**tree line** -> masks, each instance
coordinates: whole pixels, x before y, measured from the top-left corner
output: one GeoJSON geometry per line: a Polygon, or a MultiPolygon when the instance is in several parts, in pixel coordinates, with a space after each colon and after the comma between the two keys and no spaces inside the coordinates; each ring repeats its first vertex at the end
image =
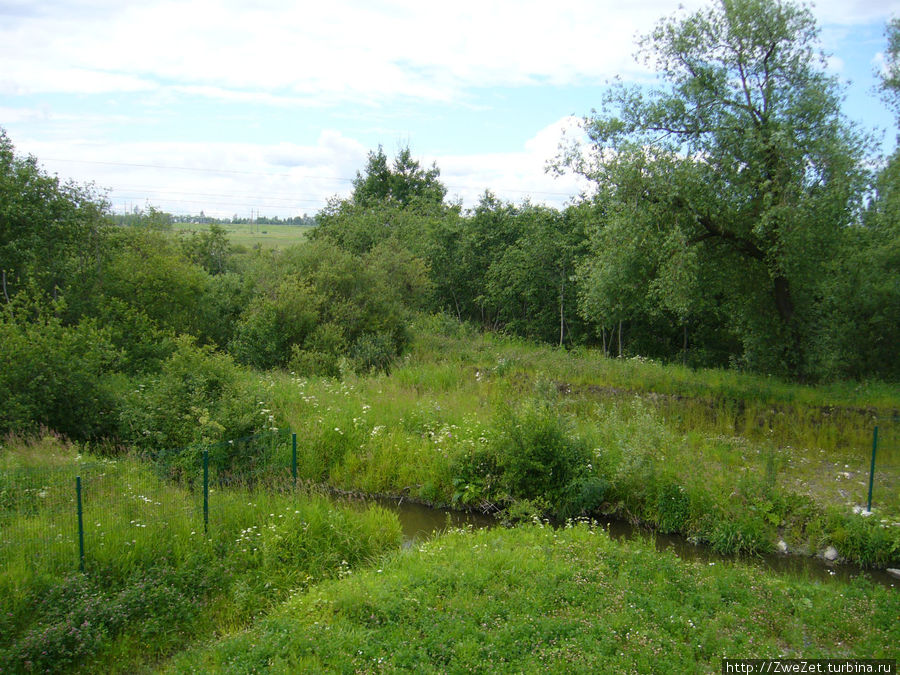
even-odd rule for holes
{"type": "MultiPolygon", "coordinates": [[[[179,445],[205,438],[235,437],[260,429],[259,392],[251,391],[242,369],[286,368],[301,376],[386,370],[408,344],[410,320],[419,311],[441,311],[483,327],[566,347],[595,344],[610,356],[644,356],[700,366],[735,367],[808,381],[854,378],[900,379],[896,337],[900,328],[900,153],[872,171],[867,139],[840,113],[840,86],[827,74],[812,15],[803,7],[774,0],[723,0],[700,12],[664,19],[640,46],[659,76],[655,87],[614,87],[584,123],[587,141],[561,150],[554,168],[587,177],[595,189],[563,209],[502,201],[487,190],[471,210],[447,201],[438,166],[423,167],[406,147],[390,160],[381,148],[371,152],[348,198],[333,198],[317,216],[309,241],[283,251],[233,252],[220,222],[200,232],[172,233],[172,216],[152,208],[114,219],[103,193],[47,175],[34,157],[22,157],[0,129],[0,400],[0,433],[46,426],[79,438],[115,437],[134,444],[179,445]]],[[[888,24],[889,46],[882,93],[900,111],[900,20],[888,24]]]]}
{"type": "MultiPolygon", "coordinates": [[[[371,154],[365,174],[357,177],[354,196],[333,203],[320,214],[317,235],[360,253],[378,241],[393,240],[428,262],[434,289],[433,305],[485,326],[560,344],[594,343],[615,355],[643,355],[701,366],[731,366],[808,381],[848,378],[898,379],[900,371],[896,337],[900,322],[900,225],[897,211],[899,154],[894,154],[873,171],[872,142],[841,113],[841,86],[826,70],[826,58],[817,45],[818,28],[807,7],[774,0],[723,0],[699,12],[664,19],[640,43],[640,54],[658,74],[654,86],[615,85],[583,123],[586,141],[562,148],[553,169],[587,177],[594,190],[563,210],[503,203],[487,192],[470,212],[444,203],[435,168],[425,172],[402,151],[390,168],[381,150],[371,154]]],[[[887,24],[888,47],[882,81],[882,95],[900,113],[900,19],[887,24]]]]}

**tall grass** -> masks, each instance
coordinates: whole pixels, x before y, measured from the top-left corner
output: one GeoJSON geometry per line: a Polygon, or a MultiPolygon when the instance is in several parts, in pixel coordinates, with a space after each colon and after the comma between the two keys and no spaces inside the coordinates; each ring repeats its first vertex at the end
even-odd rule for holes
{"type": "Polygon", "coordinates": [[[896,618],[900,608],[897,592],[860,580],[846,586],[767,576],[762,570],[743,566],[684,561],[645,542],[613,542],[603,530],[582,523],[557,530],[533,524],[510,530],[457,531],[394,556],[379,567],[342,580],[320,584],[310,594],[293,598],[247,632],[176,658],[173,672],[494,672],[498,673],[549,672],[719,672],[722,658],[893,658],[900,631],[896,618]]]}
{"type": "Polygon", "coordinates": [[[286,595],[325,578],[339,576],[400,545],[401,531],[396,515],[377,507],[366,509],[337,506],[321,495],[232,488],[211,490],[209,530],[205,532],[198,493],[162,481],[147,464],[128,458],[99,462],[49,438],[39,444],[53,460],[41,467],[33,443],[4,448],[0,515],[0,670],[121,669],[160,657],[185,644],[216,632],[238,629],[286,595]],[[75,529],[74,474],[82,474],[86,574],[79,573],[75,529]],[[67,489],[72,495],[52,499],[67,489]],[[32,492],[37,484],[44,496],[32,492]]]}
{"type": "Polygon", "coordinates": [[[416,334],[411,351],[386,375],[335,379],[266,374],[268,394],[278,415],[298,433],[303,476],[345,489],[408,495],[431,502],[481,506],[501,503],[517,514],[565,512],[561,505],[523,489],[507,490],[510,476],[497,480],[473,474],[470,459],[481,463],[488,474],[498,468],[478,454],[504,434],[503,410],[548,404],[574,437],[595,450],[590,485],[582,484],[583,503],[595,502],[602,485],[609,484],[601,510],[668,531],[680,532],[726,551],[761,552],[774,549],[784,539],[791,550],[812,553],[836,544],[845,557],[869,564],[889,564],[900,559],[900,494],[893,488],[900,476],[900,450],[880,454],[876,476],[873,518],[853,513],[866,505],[872,429],[877,417],[900,407],[900,389],[881,384],[813,388],[729,371],[696,371],[639,360],[609,359],[588,350],[563,351],[494,335],[481,335],[466,326],[432,318],[416,334]],[[881,543],[866,552],[841,531],[853,531],[881,543]]]}

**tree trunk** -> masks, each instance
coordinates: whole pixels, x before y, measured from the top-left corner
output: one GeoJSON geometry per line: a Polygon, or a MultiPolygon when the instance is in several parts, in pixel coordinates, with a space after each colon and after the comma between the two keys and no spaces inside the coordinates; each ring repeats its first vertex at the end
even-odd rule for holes
{"type": "Polygon", "coordinates": [[[604,356],[608,356],[607,344],[606,339],[605,327],[601,327],[601,333],[602,337],[603,349],[604,356]]]}
{"type": "Polygon", "coordinates": [[[559,299],[560,305],[560,339],[559,346],[562,347],[564,338],[564,286],[565,278],[564,273],[561,277],[561,282],[559,299]]]}
{"type": "Polygon", "coordinates": [[[777,310],[781,319],[784,324],[788,324],[790,322],[794,312],[794,308],[791,296],[789,281],[784,276],[777,276],[774,280],[774,296],[777,310]]]}
{"type": "Polygon", "coordinates": [[[623,353],[622,348],[622,320],[620,320],[618,327],[618,358],[622,358],[623,353]]]}
{"type": "Polygon", "coordinates": [[[683,327],[683,365],[686,366],[686,362],[688,343],[688,329],[686,321],[683,327]]]}

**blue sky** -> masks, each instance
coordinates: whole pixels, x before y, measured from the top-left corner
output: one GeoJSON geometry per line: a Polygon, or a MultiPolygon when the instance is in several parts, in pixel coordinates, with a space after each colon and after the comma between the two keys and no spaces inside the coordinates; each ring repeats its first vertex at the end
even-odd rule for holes
{"type": "MultiPolygon", "coordinates": [[[[424,163],[436,162],[451,195],[470,207],[486,188],[513,202],[524,198],[559,206],[578,193],[580,185],[573,176],[554,178],[543,170],[554,155],[562,132],[599,103],[606,82],[617,75],[627,81],[646,81],[651,75],[633,60],[636,36],[648,32],[659,18],[676,13],[679,4],[668,0],[517,2],[460,0],[452,4],[402,0],[309,2],[178,0],[145,0],[138,5],[116,0],[0,0],[0,122],[19,151],[36,155],[48,171],[82,182],[92,181],[107,192],[115,210],[151,204],[176,213],[291,215],[317,212],[331,195],[346,195],[369,150],[381,144],[390,155],[407,143],[424,163]]],[[[894,148],[896,124],[873,90],[883,49],[885,21],[900,14],[900,0],[826,0],[813,7],[831,72],[848,84],[845,114],[877,137],[886,153],[894,148]]],[[[707,3],[686,0],[682,4],[691,11],[707,3]]]]}

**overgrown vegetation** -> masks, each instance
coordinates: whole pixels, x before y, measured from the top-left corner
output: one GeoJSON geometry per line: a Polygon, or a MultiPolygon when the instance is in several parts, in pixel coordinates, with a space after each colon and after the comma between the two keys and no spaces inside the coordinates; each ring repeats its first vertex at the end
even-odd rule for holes
{"type": "Polygon", "coordinates": [[[16,442],[4,449],[0,486],[0,668],[5,672],[58,672],[78,667],[87,671],[125,671],[137,664],[151,664],[190,643],[240,628],[285,598],[323,579],[343,575],[400,545],[400,526],[395,515],[380,508],[337,506],[324,496],[233,488],[214,490],[208,535],[204,533],[198,494],[160,480],[145,463],[129,458],[103,461],[99,468],[92,468],[97,459],[75,453],[79,450],[50,437],[31,444],[16,442]],[[83,476],[86,530],[86,574],[79,574],[72,493],[76,472],[83,476]]]}
{"type": "Polygon", "coordinates": [[[389,561],[343,580],[320,584],[311,593],[293,598],[249,631],[176,659],[173,672],[342,672],[413,671],[426,673],[480,671],[488,664],[491,672],[707,672],[720,670],[722,657],[740,658],[749,653],[761,658],[892,658],[899,635],[895,617],[900,608],[897,592],[859,580],[850,585],[833,585],[770,577],[757,568],[684,561],[644,543],[613,543],[602,529],[580,524],[556,530],[541,525],[475,532],[458,531],[392,557],[389,561]]]}
{"type": "Polygon", "coordinates": [[[793,552],[816,554],[833,544],[842,556],[866,565],[889,566],[900,560],[900,506],[895,488],[899,458],[895,451],[882,450],[875,488],[874,516],[858,513],[866,504],[873,415],[897,407],[897,392],[888,387],[874,389],[868,402],[849,390],[845,399],[862,407],[820,407],[813,393],[765,378],[712,371],[697,373],[693,387],[704,395],[687,396],[677,370],[664,379],[659,364],[630,361],[599,361],[588,354],[573,354],[512,339],[478,334],[457,324],[431,320],[419,325],[410,355],[388,376],[334,380],[270,374],[268,388],[272,407],[298,431],[301,473],[343,489],[411,496],[427,501],[502,512],[507,518],[612,514],[666,532],[677,532],[725,553],[757,554],[774,551],[782,541],[793,552]],[[716,383],[723,377],[728,385],[721,392],[745,392],[740,398],[718,397],[716,383]],[[611,385],[630,382],[629,391],[611,385]],[[561,380],[573,375],[573,385],[561,380]]]}
{"type": "MultiPolygon", "coordinates": [[[[126,475],[161,504],[193,500],[198,447],[212,448],[209,466],[219,479],[222,523],[202,538],[181,510],[158,519],[145,546],[121,525],[110,529],[87,577],[61,573],[62,540],[3,562],[2,668],[39,670],[133,664],[146,644],[152,661],[199,635],[243,627],[280,597],[396,545],[397,524],[383,513],[353,514],[316,499],[225,488],[241,483],[273,487],[285,459],[229,440],[292,428],[298,435],[298,471],[302,481],[490,511],[509,521],[610,515],[698,541],[719,552],[754,555],[779,549],[816,555],[832,545],[841,557],[870,567],[900,562],[900,457],[894,444],[880,454],[873,512],[863,510],[873,425],[883,420],[889,432],[900,410],[900,356],[892,339],[900,330],[900,155],[874,173],[862,139],[839,111],[840,90],[824,67],[810,10],[779,0],[738,0],[662,22],[641,48],[661,77],[655,90],[612,89],[602,110],[584,119],[589,145],[558,157],[558,166],[593,180],[597,190],[563,210],[503,202],[487,192],[470,211],[448,202],[438,167],[422,168],[407,147],[391,163],[381,148],[371,153],[348,198],[331,200],[303,242],[278,248],[236,246],[223,224],[199,218],[208,229],[179,231],[170,215],[152,208],[114,220],[101,193],[48,175],[0,132],[0,402],[0,512],[4,546],[35,540],[57,514],[45,506],[43,478],[78,461],[46,439],[59,434],[99,460],[105,476],[126,475]],[[34,470],[26,493],[6,476],[22,463],[34,470]],[[251,529],[260,546],[240,548],[251,529]]],[[[693,631],[662,627],[619,665],[640,670],[663,652],[678,663],[711,664],[724,635],[756,635],[760,652],[774,652],[778,630],[786,630],[788,654],[849,629],[839,622],[810,637],[806,622],[826,616],[779,596],[778,581],[743,592],[749,577],[694,572],[693,581],[725,584],[717,597],[691,588],[678,597],[700,602],[714,630],[693,648],[693,631]],[[799,619],[756,625],[748,617],[772,596],[799,619]],[[727,598],[746,621],[731,624],[704,602],[727,598]]],[[[578,653],[613,656],[620,643],[552,621],[533,633],[522,616],[548,609],[545,600],[507,607],[521,636],[480,645],[463,629],[459,653],[440,650],[423,615],[424,652],[395,650],[396,664],[459,663],[495,655],[520,665],[543,654],[554,666],[578,653]],[[515,642],[547,637],[543,653],[515,642]]],[[[542,596],[572,571],[569,550],[646,570],[642,551],[616,552],[588,527],[558,535],[526,528],[471,540],[498,543],[497,566],[507,540],[554,548],[543,557],[533,550],[523,565],[542,596]]],[[[359,631],[341,635],[326,658],[295,639],[275,636],[284,624],[275,618],[254,648],[239,639],[201,662],[244,669],[274,658],[276,666],[376,667],[353,656],[359,631]]],[[[617,608],[603,631],[627,629],[638,615],[619,602],[641,578],[598,567],[578,605],[597,613],[599,601],[617,608]]],[[[431,566],[426,548],[392,563],[430,576],[452,601],[458,589],[431,566]]],[[[889,23],[884,93],[897,98],[900,22],[889,23]]],[[[872,619],[861,599],[879,594],[862,584],[849,590],[853,620],[872,619]]],[[[878,654],[888,628],[868,641],[855,632],[846,653],[878,654]]],[[[450,540],[447,556],[462,556],[468,540],[461,534],[450,540]]],[[[831,591],[816,591],[815,601],[836,608],[831,591]]],[[[482,604],[465,608],[491,623],[482,604]]],[[[664,590],[652,615],[672,603],[664,590]]],[[[382,618],[407,621],[404,608],[382,618]]]]}

